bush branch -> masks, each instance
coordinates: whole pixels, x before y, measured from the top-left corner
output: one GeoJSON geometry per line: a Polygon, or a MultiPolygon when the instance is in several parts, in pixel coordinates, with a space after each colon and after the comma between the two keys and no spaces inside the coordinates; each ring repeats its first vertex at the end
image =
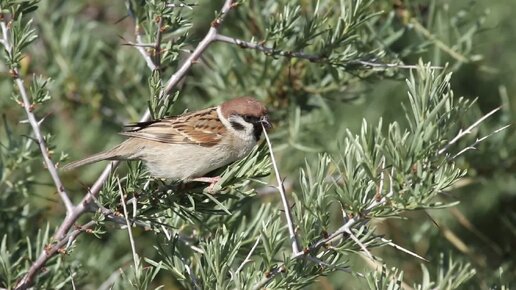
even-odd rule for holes
{"type": "Polygon", "coordinates": [[[285,57],[290,58],[298,58],[308,60],[312,62],[322,62],[328,58],[318,55],[312,54],[308,54],[304,52],[296,51],[290,51],[278,50],[264,45],[259,43],[254,43],[231,37],[223,35],[216,35],[215,40],[236,45],[242,48],[256,50],[264,53],[268,55],[272,55],[285,57]]]}
{"type": "Polygon", "coordinates": [[[230,9],[234,7],[232,0],[226,0],[218,16],[211,22],[211,26],[208,32],[192,53],[186,60],[177,72],[173,74],[167,82],[164,89],[164,93],[169,93],[181,79],[185,76],[187,72],[191,67],[198,59],[211,43],[217,40],[218,29],[223,22],[226,16],[230,9]]]}
{"type": "MultiPolygon", "coordinates": [[[[71,215],[73,209],[73,205],[66,191],[57,171],[57,169],[49,154],[49,150],[40,129],[40,125],[33,112],[33,105],[30,100],[26,89],[23,80],[20,78],[18,69],[14,67],[11,70],[11,74],[14,78],[14,81],[19,91],[22,101],[22,105],[26,113],[27,117],[39,146],[46,167],[50,174],[59,196],[65,206],[67,216],[71,215]]],[[[7,25],[3,20],[0,24],[2,31],[2,44],[7,52],[11,58],[13,51],[10,41],[10,36],[9,38],[10,31],[7,25]]]]}
{"type": "Polygon", "coordinates": [[[14,289],[26,289],[31,286],[34,278],[38,272],[45,264],[47,260],[57,254],[65,245],[69,244],[75,240],[80,233],[90,230],[96,223],[95,221],[91,221],[82,226],[79,226],[74,230],[67,235],[56,242],[49,247],[45,247],[41,254],[38,258],[31,266],[29,270],[22,278],[17,284],[14,289]]]}
{"type": "MultiPolygon", "coordinates": [[[[289,58],[295,58],[307,60],[314,63],[324,63],[329,62],[328,57],[320,54],[311,54],[300,51],[279,50],[259,43],[250,42],[224,35],[218,34],[214,37],[216,41],[233,44],[245,49],[251,49],[265,53],[267,55],[284,57],[289,58]]],[[[346,65],[357,65],[370,68],[379,68],[384,69],[388,68],[409,69],[417,69],[418,65],[407,65],[395,63],[378,63],[362,60],[353,60],[346,63],[346,65]]],[[[443,69],[443,66],[431,66],[430,69],[443,69]]]]}

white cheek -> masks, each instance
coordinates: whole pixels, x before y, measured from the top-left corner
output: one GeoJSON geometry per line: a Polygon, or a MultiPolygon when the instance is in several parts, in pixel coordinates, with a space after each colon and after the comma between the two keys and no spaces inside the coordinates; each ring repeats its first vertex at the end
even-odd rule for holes
{"type": "Polygon", "coordinates": [[[222,115],[219,107],[217,110],[218,117],[228,130],[235,136],[247,142],[251,140],[255,141],[254,140],[254,130],[253,125],[249,123],[244,121],[241,117],[231,117],[229,118],[230,120],[224,118],[222,115]],[[231,124],[231,121],[230,123],[231,118],[234,118],[234,122],[235,121],[242,125],[245,128],[242,130],[235,130],[231,124]]]}
{"type": "Polygon", "coordinates": [[[223,118],[220,111],[218,107],[217,112],[220,120],[225,126],[232,136],[231,141],[227,142],[228,146],[227,150],[231,152],[231,156],[235,157],[233,161],[241,158],[245,156],[250,153],[257,142],[254,136],[254,130],[253,125],[249,123],[244,121],[241,117],[235,116],[232,121],[237,122],[245,128],[241,130],[235,130],[231,124],[230,120],[223,118]]]}
{"type": "Polygon", "coordinates": [[[254,135],[254,130],[253,126],[249,124],[245,124],[244,129],[245,130],[234,130],[232,127],[231,129],[235,135],[239,137],[241,139],[247,141],[252,140],[254,141],[255,140],[254,135]]]}

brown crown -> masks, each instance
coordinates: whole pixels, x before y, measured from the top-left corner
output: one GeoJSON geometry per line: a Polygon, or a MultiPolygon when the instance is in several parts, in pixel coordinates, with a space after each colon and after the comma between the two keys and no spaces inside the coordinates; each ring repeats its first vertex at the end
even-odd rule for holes
{"type": "Polygon", "coordinates": [[[223,116],[227,118],[232,115],[236,114],[242,116],[251,116],[259,118],[267,115],[267,110],[265,106],[260,102],[254,98],[245,96],[247,97],[240,97],[224,102],[221,106],[221,112],[223,116]]]}

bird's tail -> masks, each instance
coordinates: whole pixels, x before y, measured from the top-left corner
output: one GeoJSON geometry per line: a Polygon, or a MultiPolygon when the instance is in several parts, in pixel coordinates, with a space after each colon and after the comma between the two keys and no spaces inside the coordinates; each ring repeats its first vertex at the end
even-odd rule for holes
{"type": "Polygon", "coordinates": [[[98,153],[90,156],[83,159],[71,162],[62,167],[63,170],[71,170],[81,166],[93,163],[104,160],[125,160],[138,158],[138,153],[142,147],[137,145],[141,142],[133,138],[129,138],[120,144],[109,150],[98,153]]]}
{"type": "Polygon", "coordinates": [[[76,168],[81,166],[86,165],[100,161],[104,160],[115,159],[113,155],[112,150],[108,150],[108,151],[101,152],[76,161],[71,162],[62,167],[63,170],[67,171],[72,170],[76,168]]]}

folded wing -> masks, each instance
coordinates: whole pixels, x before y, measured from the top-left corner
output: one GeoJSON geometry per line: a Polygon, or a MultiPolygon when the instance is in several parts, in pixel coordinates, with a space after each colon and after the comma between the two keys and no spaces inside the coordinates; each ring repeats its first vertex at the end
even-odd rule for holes
{"type": "Polygon", "coordinates": [[[159,142],[175,144],[194,144],[211,147],[217,144],[222,138],[226,130],[220,121],[217,114],[216,108],[211,108],[188,114],[146,122],[142,122],[126,126],[133,129],[119,133],[122,135],[136,138],[140,138],[159,142]]]}

